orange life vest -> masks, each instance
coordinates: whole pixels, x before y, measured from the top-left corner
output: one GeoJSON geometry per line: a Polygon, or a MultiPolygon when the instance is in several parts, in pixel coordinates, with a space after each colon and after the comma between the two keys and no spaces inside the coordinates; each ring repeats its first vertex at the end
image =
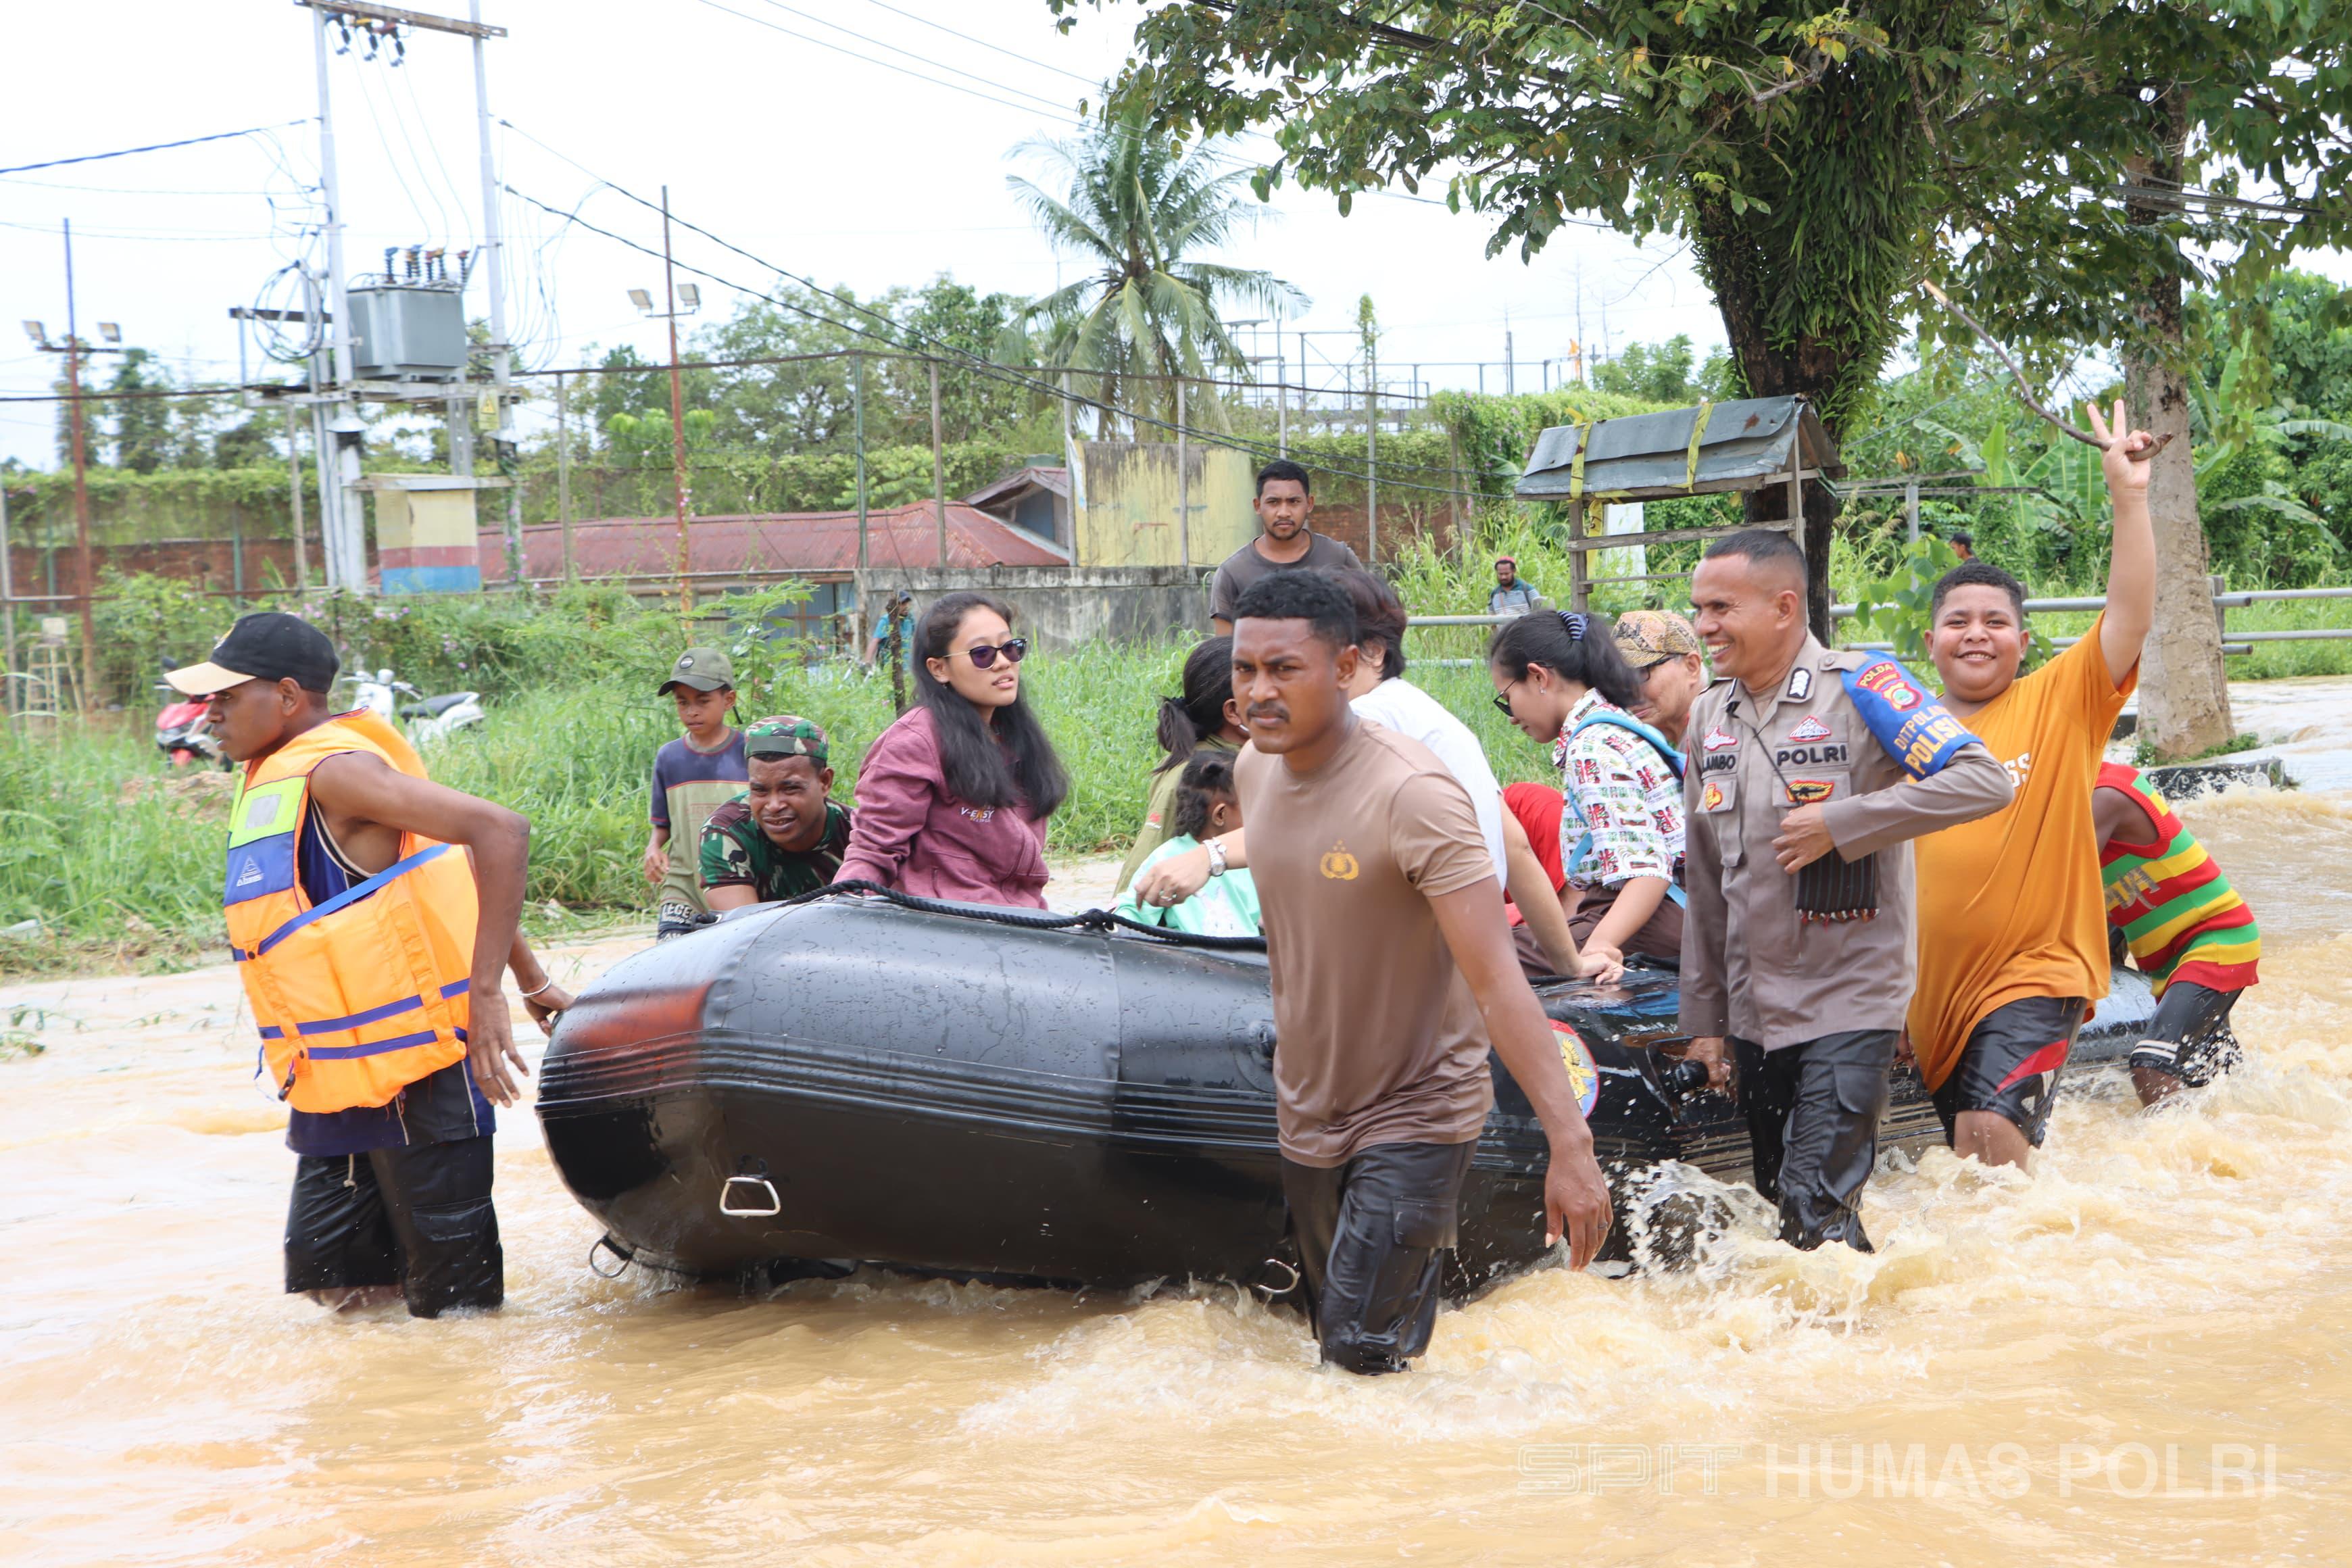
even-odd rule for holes
{"type": "Polygon", "coordinates": [[[465,1058],[469,985],[478,905],[474,879],[463,848],[404,834],[394,866],[314,906],[299,875],[299,842],[310,810],[309,774],[326,757],[364,752],[415,777],[427,776],[413,747],[382,719],[362,710],[331,719],[247,766],[231,810],[223,892],[230,944],[261,1035],[264,1067],[281,1099],[307,1113],[384,1105],[405,1086],[465,1058]]]}

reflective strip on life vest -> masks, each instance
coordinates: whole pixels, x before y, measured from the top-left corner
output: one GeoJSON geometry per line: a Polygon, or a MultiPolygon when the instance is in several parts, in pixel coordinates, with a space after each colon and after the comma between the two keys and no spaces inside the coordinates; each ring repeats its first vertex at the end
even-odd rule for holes
{"type": "MultiPolygon", "coordinates": [[[[419,994],[346,1016],[298,1023],[295,1026],[296,1032],[302,1036],[335,1033],[360,1026],[424,1006],[425,998],[419,994]]],[[[442,987],[439,994],[445,999],[453,998],[467,992],[471,987],[469,979],[451,983],[442,987]]],[[[285,1031],[280,1025],[262,1026],[259,1032],[263,1039],[284,1038],[285,1031]]]]}
{"type": "Polygon", "coordinates": [[[232,957],[238,962],[247,962],[266,953],[299,929],[363,899],[395,879],[447,852],[451,846],[437,843],[398,862],[341,893],[289,920],[250,950],[231,947],[232,957]]]}
{"type": "Polygon", "coordinates": [[[306,1047],[304,1054],[317,1060],[347,1060],[376,1055],[431,1043],[438,1037],[436,1031],[427,1030],[383,1040],[343,1047],[306,1047]]]}

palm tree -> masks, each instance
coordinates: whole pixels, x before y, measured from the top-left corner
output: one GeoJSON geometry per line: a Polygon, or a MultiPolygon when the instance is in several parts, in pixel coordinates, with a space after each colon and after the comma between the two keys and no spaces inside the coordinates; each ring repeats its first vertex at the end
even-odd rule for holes
{"type": "Polygon", "coordinates": [[[1176,402],[1172,382],[1147,377],[1204,376],[1213,368],[1246,375],[1249,363],[1220,317],[1237,306],[1297,317],[1310,302],[1301,290],[1272,275],[1186,257],[1223,243],[1258,212],[1240,193],[1249,170],[1218,171],[1217,143],[1207,141],[1186,152],[1175,139],[1153,132],[1140,110],[1128,108],[1081,137],[1066,141],[1032,140],[1015,151],[1038,157],[1066,177],[1066,195],[1059,197],[1020,175],[1007,182],[1055,246],[1095,263],[1088,275],[1026,305],[1018,324],[1043,363],[1096,373],[1100,381],[1090,391],[1111,407],[1172,419],[1176,402]]]}

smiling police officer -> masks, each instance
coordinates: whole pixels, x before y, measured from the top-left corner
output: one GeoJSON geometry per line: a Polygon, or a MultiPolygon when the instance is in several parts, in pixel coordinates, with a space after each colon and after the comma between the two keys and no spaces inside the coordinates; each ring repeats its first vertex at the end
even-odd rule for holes
{"type": "Polygon", "coordinates": [[[1717,1087],[1727,1080],[1726,1037],[1737,1059],[1738,1094],[1749,1127],[1758,1190],[1780,1205],[1781,1239],[1806,1249],[1833,1239],[1870,1251],[1856,1207],[1874,1163],[1895,1049],[1914,981],[1912,837],[1999,811],[2012,798],[2008,773],[1900,665],[1884,656],[1825,649],[1806,629],[1804,557],[1782,532],[1749,529],[1718,540],[1693,574],[1695,621],[1718,678],[1694,703],[1685,739],[1687,909],[1681,963],[1681,1024],[1717,1087]]]}

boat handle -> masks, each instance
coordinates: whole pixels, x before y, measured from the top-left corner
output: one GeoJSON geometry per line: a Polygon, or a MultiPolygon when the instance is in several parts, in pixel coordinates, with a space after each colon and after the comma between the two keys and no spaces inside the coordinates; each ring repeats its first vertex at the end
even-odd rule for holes
{"type": "Polygon", "coordinates": [[[634,1260],[633,1255],[619,1245],[608,1234],[601,1237],[592,1247],[587,1260],[587,1266],[593,1273],[608,1279],[620,1278],[634,1260]],[[609,1253],[616,1261],[618,1266],[609,1270],[598,1266],[599,1253],[609,1253]]]}
{"type": "Polygon", "coordinates": [[[1260,1268],[1279,1268],[1289,1274],[1288,1282],[1278,1287],[1261,1282],[1251,1287],[1269,1301],[1288,1294],[1298,1287],[1303,1278],[1299,1269],[1284,1258],[1269,1258],[1261,1262],[1260,1268]]]}
{"type": "Polygon", "coordinates": [[[730,1217],[764,1217],[775,1215],[781,1212],[781,1199],[773,1185],[764,1177],[740,1174],[727,1178],[722,1186],[719,1203],[720,1214],[730,1217]],[[731,1188],[740,1184],[756,1187],[764,1193],[767,1205],[764,1208],[730,1206],[731,1188]]]}

